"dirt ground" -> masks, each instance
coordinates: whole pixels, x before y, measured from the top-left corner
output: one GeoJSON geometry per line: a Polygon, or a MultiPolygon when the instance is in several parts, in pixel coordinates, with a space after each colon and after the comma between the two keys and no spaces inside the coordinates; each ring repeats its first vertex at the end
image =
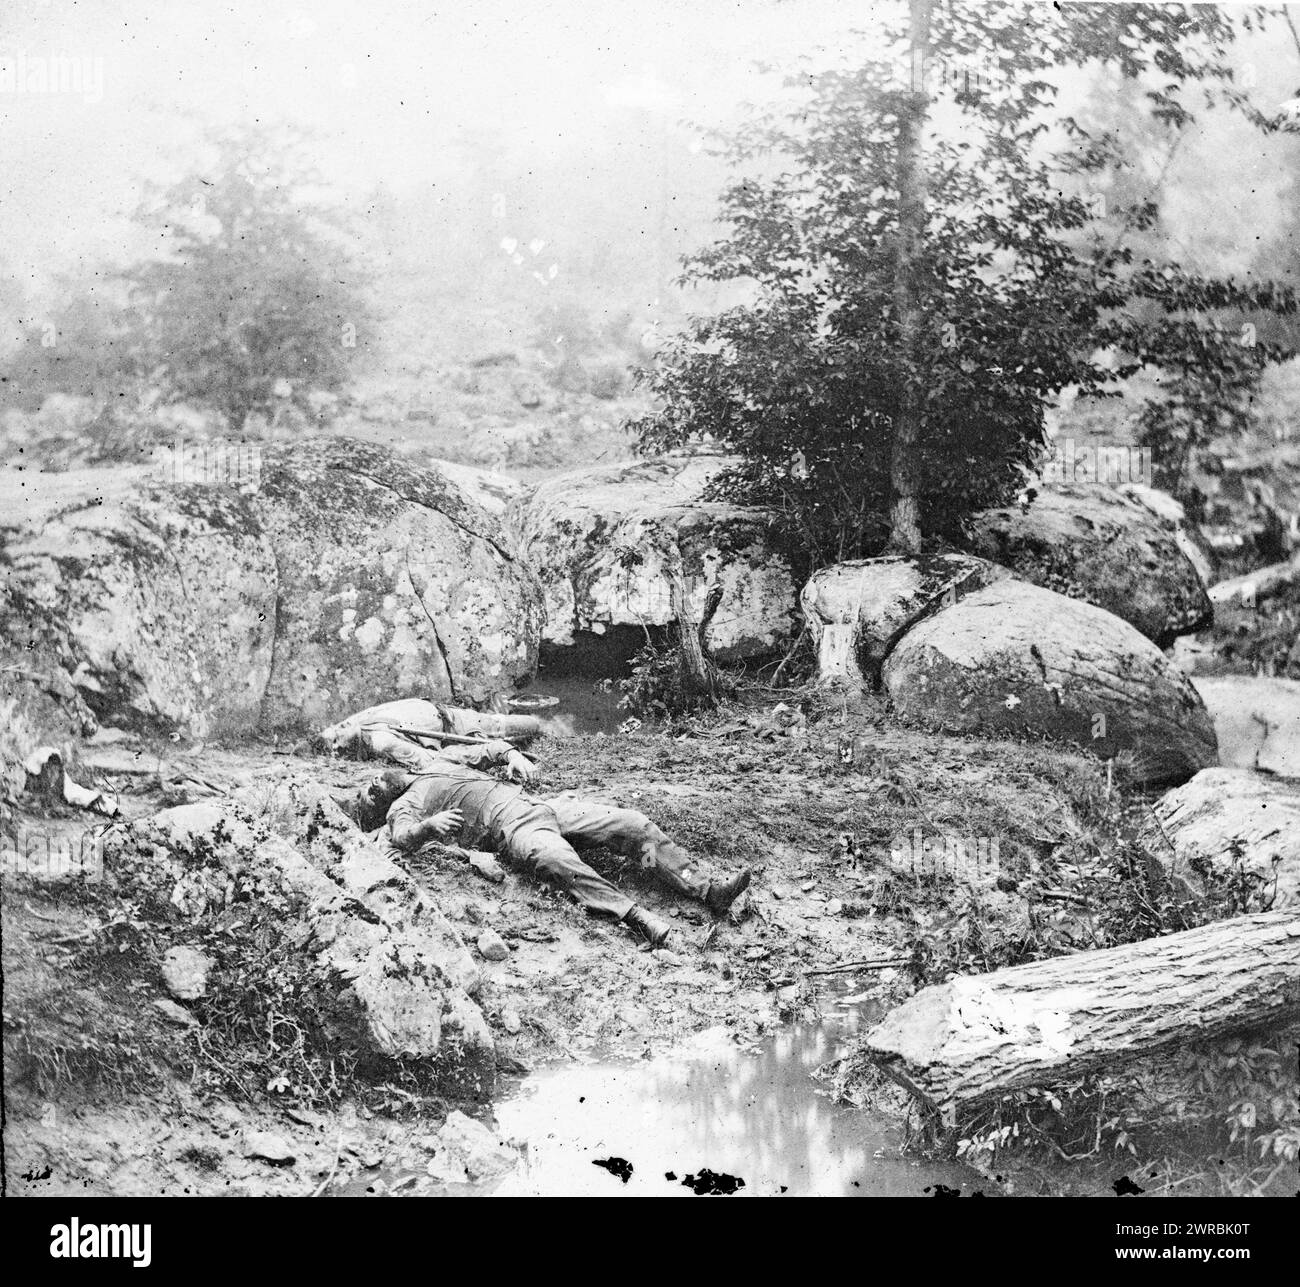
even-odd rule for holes
{"type": "MultiPolygon", "coordinates": [[[[785,1022],[817,1017],[817,983],[848,963],[863,961],[881,999],[899,1000],[913,989],[916,954],[936,918],[956,916],[968,894],[947,883],[899,882],[889,862],[890,847],[917,829],[999,838],[1001,879],[981,903],[1008,932],[1042,911],[1036,892],[1045,858],[1080,835],[1078,813],[1105,780],[1096,762],[1051,748],[913,734],[847,713],[786,729],[763,714],[732,711],[675,736],[649,730],[613,736],[543,738],[533,750],[543,772],[538,796],[571,789],[640,809],[722,873],[752,865],[754,884],[722,922],[676,898],[628,861],[598,853],[592,863],[675,926],[667,950],[650,952],[623,927],[595,920],[518,870],[491,884],[452,856],[414,858],[410,868],[471,945],[485,926],[495,929],[512,949],[507,960],[482,963],[485,981],[477,999],[491,1025],[505,1082],[547,1063],[591,1057],[652,1057],[705,1028],[723,1027],[745,1043],[785,1022]]],[[[240,1099],[205,1091],[188,1033],[158,1027],[159,1049],[113,1050],[115,1014],[165,996],[159,978],[136,978],[70,988],[65,970],[94,917],[68,882],[6,877],[3,888],[6,1062],[22,1074],[5,1078],[5,1177],[8,1193],[305,1193],[432,1190],[424,1166],[438,1125],[456,1104],[391,1086],[351,1087],[339,1102],[298,1103],[270,1091],[240,1099]],[[39,1011],[58,1028],[59,1059],[32,1064],[29,1016],[39,1011]],[[278,1135],[280,1160],[248,1155],[250,1132],[278,1135]],[[136,1066],[154,1059],[167,1073],[142,1085],[136,1066]]],[[[89,749],[78,772],[115,795],[127,819],[185,800],[306,772],[340,793],[367,778],[373,768],[281,745],[143,747],[127,738],[89,749]]],[[[27,822],[76,829],[87,817],[66,815],[27,822]]]]}

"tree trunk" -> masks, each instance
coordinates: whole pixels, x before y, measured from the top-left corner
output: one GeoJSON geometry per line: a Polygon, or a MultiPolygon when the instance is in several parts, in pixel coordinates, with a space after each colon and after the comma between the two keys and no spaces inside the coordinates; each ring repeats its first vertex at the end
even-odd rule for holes
{"type": "Polygon", "coordinates": [[[892,500],[890,550],[911,555],[920,551],[918,495],[919,458],[923,413],[922,392],[916,374],[924,322],[922,276],[927,199],[927,179],[923,149],[923,135],[927,111],[926,77],[932,0],[910,0],[910,104],[900,120],[898,168],[898,250],[893,293],[904,372],[899,407],[892,432],[890,475],[892,500]]]}
{"type": "Polygon", "coordinates": [[[940,1110],[953,1125],[957,1105],[1029,1087],[1057,1083],[1174,1045],[1288,1019],[1300,1014],[1300,916],[1292,910],[1239,917],[1135,944],[1055,958],[925,988],[893,1012],[865,1037],[866,1052],[906,1089],[940,1110]]]}
{"type": "Polygon", "coordinates": [[[677,623],[681,690],[688,708],[717,705],[722,689],[717,671],[708,657],[704,644],[705,633],[722,597],[722,586],[713,586],[708,593],[700,622],[696,625],[687,609],[684,577],[679,569],[674,568],[669,572],[670,598],[673,615],[677,623]]]}

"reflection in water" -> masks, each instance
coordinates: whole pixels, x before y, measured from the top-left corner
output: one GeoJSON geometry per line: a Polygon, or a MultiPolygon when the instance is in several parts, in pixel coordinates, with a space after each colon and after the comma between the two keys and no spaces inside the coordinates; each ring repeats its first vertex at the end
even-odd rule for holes
{"type": "Polygon", "coordinates": [[[855,1008],[837,1020],[786,1028],[750,1052],[736,1050],[723,1030],[713,1030],[671,1058],[638,1063],[598,1064],[538,1074],[528,1079],[515,1097],[498,1105],[497,1118],[504,1135],[528,1142],[525,1164],[496,1191],[500,1194],[647,1195],[692,1195],[681,1179],[704,1168],[745,1179],[744,1195],[921,1195],[927,1186],[944,1184],[968,1194],[985,1185],[975,1174],[955,1165],[920,1164],[898,1157],[899,1131],[877,1115],[833,1104],[811,1077],[813,1069],[843,1052],[843,1037],[863,1020],[855,1008]],[[634,1167],[626,1183],[596,1160],[624,1158],[634,1167]]]}
{"type": "Polygon", "coordinates": [[[538,716],[547,735],[555,737],[614,733],[629,713],[617,706],[622,694],[613,680],[607,688],[600,688],[589,676],[540,675],[532,691],[560,699],[557,705],[532,712],[538,716]]]}

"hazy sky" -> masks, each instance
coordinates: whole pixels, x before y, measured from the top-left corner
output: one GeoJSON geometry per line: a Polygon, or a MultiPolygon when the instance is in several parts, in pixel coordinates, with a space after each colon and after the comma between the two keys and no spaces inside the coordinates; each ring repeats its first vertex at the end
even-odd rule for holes
{"type": "Polygon", "coordinates": [[[422,0],[0,0],[0,65],[22,57],[25,73],[61,57],[77,75],[66,93],[0,92],[0,259],[24,276],[122,250],[120,214],[134,204],[141,174],[173,175],[187,163],[202,125],[237,120],[290,121],[313,127],[321,135],[317,160],[337,183],[362,192],[381,181],[399,191],[430,183],[445,165],[448,140],[469,125],[498,126],[518,149],[536,149],[539,157],[581,153],[596,127],[617,119],[618,129],[645,136],[664,116],[713,124],[734,117],[742,101],[770,94],[774,81],[753,71],[756,59],[790,66],[800,54],[847,49],[846,35],[903,6],[847,0],[464,0],[446,4],[422,0]]]}
{"type": "Polygon", "coordinates": [[[198,124],[242,119],[287,120],[312,126],[322,136],[318,160],[337,182],[362,190],[381,180],[400,190],[429,181],[447,139],[468,124],[500,125],[517,144],[549,153],[579,147],[594,121],[631,106],[651,129],[654,111],[711,124],[732,115],[740,101],[765,92],[753,60],[790,61],[869,21],[872,6],[835,0],[465,0],[452,4],[408,0],[5,0],[0,8],[0,59],[22,57],[28,78],[41,59],[71,58],[67,93],[0,92],[0,247],[12,264],[47,263],[107,249],[120,238],[106,217],[132,205],[139,174],[171,172],[184,159],[198,124]]]}

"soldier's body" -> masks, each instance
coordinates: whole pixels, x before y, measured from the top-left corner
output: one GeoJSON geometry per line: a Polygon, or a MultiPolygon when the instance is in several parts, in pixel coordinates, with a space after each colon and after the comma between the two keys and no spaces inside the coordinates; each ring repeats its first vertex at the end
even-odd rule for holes
{"type": "Polygon", "coordinates": [[[364,830],[386,826],[393,845],[411,852],[431,840],[456,840],[468,847],[494,850],[569,893],[591,912],[623,921],[653,944],[662,943],[671,927],[629,898],[582,860],[577,849],[602,846],[639,861],[676,892],[704,903],[714,915],[722,915],[751,880],[748,868],[728,881],[709,880],[709,873],[642,813],[583,799],[572,792],[541,801],[524,790],[537,778],[534,766],[504,739],[430,750],[394,733],[374,730],[367,737],[373,751],[403,765],[377,774],[357,795],[350,811],[364,830]],[[504,767],[512,781],[502,782],[483,770],[504,767]]]}

